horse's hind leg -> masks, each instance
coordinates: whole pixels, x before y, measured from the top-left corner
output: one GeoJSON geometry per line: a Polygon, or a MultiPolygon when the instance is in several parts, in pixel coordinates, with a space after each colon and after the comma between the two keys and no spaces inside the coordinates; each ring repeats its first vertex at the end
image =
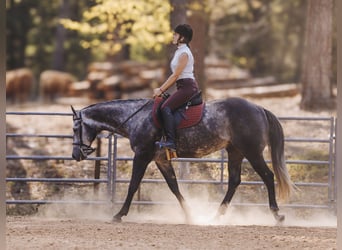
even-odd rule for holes
{"type": "Polygon", "coordinates": [[[245,156],[249,161],[254,169],[258,174],[261,178],[265,184],[267,188],[269,201],[269,206],[275,218],[278,222],[282,222],[285,218],[284,214],[283,216],[278,214],[279,208],[276,201],[275,189],[274,180],[274,175],[267,165],[262,155],[263,154],[257,154],[259,155],[253,157],[249,156],[245,156]]]}
{"type": "Polygon", "coordinates": [[[179,188],[174,170],[170,161],[165,162],[163,161],[162,163],[158,162],[156,162],[156,164],[158,168],[161,172],[167,183],[169,188],[176,197],[180,204],[185,214],[186,219],[187,223],[192,223],[191,218],[188,207],[187,206],[183,196],[182,195],[179,190],[179,188]]]}
{"type": "Polygon", "coordinates": [[[240,185],[241,181],[241,164],[244,157],[234,146],[230,145],[227,147],[228,157],[228,170],[229,176],[228,189],[226,194],[221,204],[218,212],[217,217],[221,215],[225,214],[226,211],[228,206],[232,199],[238,186],[240,185]]]}

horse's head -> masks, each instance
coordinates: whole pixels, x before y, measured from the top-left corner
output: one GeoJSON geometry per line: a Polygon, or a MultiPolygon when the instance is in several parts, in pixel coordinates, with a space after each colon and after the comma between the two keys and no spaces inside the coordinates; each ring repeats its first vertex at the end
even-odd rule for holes
{"type": "Polygon", "coordinates": [[[76,161],[80,161],[86,159],[88,155],[89,155],[96,150],[95,149],[91,147],[91,145],[96,136],[96,132],[90,125],[85,123],[82,119],[82,115],[81,111],[75,111],[75,110],[71,105],[71,108],[73,112],[73,145],[72,158],[76,160],[76,161]]]}

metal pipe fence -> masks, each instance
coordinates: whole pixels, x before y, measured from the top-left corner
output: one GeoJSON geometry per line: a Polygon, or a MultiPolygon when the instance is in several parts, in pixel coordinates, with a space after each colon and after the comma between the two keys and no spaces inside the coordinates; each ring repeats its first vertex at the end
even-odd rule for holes
{"type": "MultiPolygon", "coordinates": [[[[5,182],[31,182],[54,183],[87,183],[98,184],[102,183],[106,185],[107,195],[107,200],[82,201],[78,200],[67,201],[57,200],[7,200],[6,204],[30,204],[69,203],[84,203],[105,204],[122,203],[117,196],[117,184],[128,184],[130,179],[121,178],[117,168],[120,161],[131,162],[134,157],[123,157],[118,155],[118,139],[122,136],[109,134],[101,134],[99,138],[107,140],[108,146],[106,152],[106,156],[100,157],[89,157],[87,161],[104,161],[107,165],[106,178],[45,178],[23,177],[7,177],[5,182]]],[[[286,121],[290,121],[295,122],[299,121],[314,122],[327,122],[329,130],[327,138],[285,137],[285,145],[289,143],[307,143],[328,144],[328,160],[312,160],[308,159],[300,160],[286,160],[286,164],[311,165],[321,165],[328,166],[328,182],[296,182],[295,184],[300,187],[307,187],[328,188],[328,193],[327,200],[324,205],[318,204],[285,204],[286,207],[333,208],[336,201],[336,190],[335,185],[336,181],[334,164],[335,154],[335,117],[278,117],[281,122],[286,121]]],[[[196,184],[203,185],[220,185],[222,189],[227,186],[228,180],[225,180],[224,170],[228,160],[225,151],[222,150],[219,157],[209,158],[179,158],[171,160],[176,163],[208,163],[219,164],[219,179],[215,180],[195,180],[178,178],[179,183],[183,185],[192,185],[196,184]]],[[[72,157],[68,156],[16,155],[6,155],[7,160],[60,160],[73,161],[72,157]]],[[[43,138],[72,139],[72,135],[46,134],[34,134],[26,133],[22,134],[10,133],[6,133],[6,139],[19,137],[28,138],[43,138]]],[[[71,113],[13,112],[6,112],[6,115],[26,115],[67,116],[71,116],[71,113]]],[[[165,183],[164,179],[155,179],[143,178],[142,183],[152,184],[155,183],[165,183]]],[[[133,204],[145,205],[152,204],[162,204],[165,202],[136,200],[133,204]]],[[[243,181],[240,185],[265,185],[260,181],[243,181]]],[[[232,203],[235,205],[240,205],[267,206],[267,204],[232,203]]],[[[268,159],[266,163],[271,163],[268,159]]]]}
{"type": "MultiPolygon", "coordinates": [[[[282,207],[303,208],[317,208],[334,209],[336,198],[336,194],[334,186],[336,181],[334,173],[335,143],[335,117],[278,117],[280,121],[298,121],[321,122],[327,122],[328,132],[328,138],[285,137],[285,143],[293,143],[328,144],[328,154],[329,156],[327,160],[287,160],[285,161],[287,165],[291,165],[295,164],[300,165],[319,165],[328,166],[328,182],[295,182],[295,185],[299,187],[307,187],[328,188],[328,193],[325,205],[317,204],[286,204],[282,207]]],[[[178,182],[181,184],[203,184],[220,185],[223,189],[224,185],[227,188],[228,180],[225,181],[223,172],[225,164],[227,164],[228,159],[225,155],[225,150],[221,150],[220,157],[214,158],[180,158],[172,159],[172,162],[185,163],[215,163],[220,164],[220,180],[196,180],[182,179],[178,178],[178,182]]],[[[116,184],[123,183],[129,183],[129,179],[117,178],[115,177],[118,175],[116,167],[118,165],[114,164],[113,174],[115,173],[113,185],[113,202],[121,204],[124,201],[119,201],[115,196],[116,184]]],[[[143,201],[139,200],[133,202],[132,204],[144,205],[161,204],[165,202],[151,201],[143,201]]],[[[263,181],[242,181],[240,185],[264,185],[263,181]]],[[[141,183],[164,183],[164,179],[143,179],[141,183]]],[[[120,157],[115,154],[114,158],[114,162],[123,161],[132,161],[133,157],[120,157]]],[[[248,203],[232,203],[236,206],[244,205],[248,206],[248,203]]],[[[254,203],[249,205],[258,206],[268,206],[268,204],[256,204],[254,203]]],[[[244,158],[243,162],[248,164],[248,161],[244,158]]],[[[115,140],[118,140],[116,138],[120,136],[115,135],[115,140]]],[[[271,163],[270,159],[265,162],[271,163]]]]}
{"type": "MultiPolygon", "coordinates": [[[[112,134],[102,134],[98,135],[98,139],[106,139],[108,142],[107,155],[100,157],[89,157],[85,160],[95,162],[102,161],[107,162],[107,173],[106,178],[46,178],[42,177],[38,178],[30,177],[7,177],[5,182],[24,182],[57,183],[61,184],[66,183],[70,183],[74,184],[79,183],[88,183],[96,185],[102,183],[107,184],[107,197],[111,197],[112,178],[111,180],[112,172],[112,158],[113,138],[112,134]]],[[[62,203],[85,203],[106,204],[111,203],[109,199],[105,200],[80,201],[74,200],[65,201],[61,200],[6,200],[6,204],[39,204],[62,203]]],[[[6,160],[22,160],[45,161],[52,160],[73,161],[73,157],[69,156],[43,155],[6,155],[6,160]]],[[[6,144],[9,138],[45,138],[68,139],[73,139],[72,135],[58,134],[36,134],[24,133],[20,134],[16,133],[6,133],[6,144]]],[[[27,116],[72,116],[72,113],[35,112],[6,112],[6,115],[27,116]]]]}

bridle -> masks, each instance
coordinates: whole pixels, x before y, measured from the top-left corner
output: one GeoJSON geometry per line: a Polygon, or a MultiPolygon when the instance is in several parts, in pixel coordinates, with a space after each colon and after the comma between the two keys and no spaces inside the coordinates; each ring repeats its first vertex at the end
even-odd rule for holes
{"type": "MultiPolygon", "coordinates": [[[[77,124],[78,126],[78,130],[77,128],[78,134],[79,142],[73,142],[72,145],[78,146],[82,154],[85,156],[89,155],[95,151],[96,149],[87,144],[83,143],[82,134],[82,124],[83,122],[82,117],[80,112],[78,117],[76,113],[73,108],[74,113],[73,122],[74,120],[75,128],[77,124]]],[[[75,131],[74,132],[75,134],[75,131]]]]}
{"type": "MultiPolygon", "coordinates": [[[[76,130],[78,131],[79,142],[73,142],[72,145],[78,146],[83,156],[85,156],[89,155],[95,151],[96,149],[87,144],[83,143],[82,136],[82,125],[83,123],[86,127],[88,125],[83,122],[81,112],[77,113],[73,107],[71,106],[74,116],[73,115],[74,126],[77,124],[79,127],[80,128],[76,130]]],[[[125,124],[134,116],[139,112],[148,104],[153,100],[149,100],[145,103],[138,109],[133,113],[124,121],[118,126],[114,129],[116,130],[120,128],[125,124]]]]}

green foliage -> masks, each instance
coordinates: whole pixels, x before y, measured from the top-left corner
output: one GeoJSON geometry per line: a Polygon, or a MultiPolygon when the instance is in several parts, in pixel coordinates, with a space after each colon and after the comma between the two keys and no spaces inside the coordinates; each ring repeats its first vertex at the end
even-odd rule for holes
{"type": "Polygon", "coordinates": [[[152,50],[157,52],[161,51],[164,45],[171,40],[171,35],[169,21],[169,15],[171,8],[167,1],[157,0],[139,1],[141,0],[119,0],[115,1],[109,0],[97,0],[95,5],[83,13],[81,21],[74,21],[70,19],[62,19],[61,22],[66,28],[76,31],[82,34],[81,46],[86,49],[90,49],[97,53],[103,53],[106,55],[113,55],[121,51],[124,46],[130,46],[131,50],[135,51],[146,50],[152,50]]]}
{"type": "MultiPolygon", "coordinates": [[[[12,0],[6,2],[6,54],[7,68],[11,69],[25,66],[32,68],[37,75],[43,70],[53,67],[53,62],[56,58],[57,50],[56,41],[63,41],[63,60],[64,70],[74,74],[80,79],[85,76],[87,66],[90,62],[101,59],[111,59],[120,52],[124,54],[124,59],[137,59],[141,61],[155,59],[165,58],[166,46],[170,41],[171,37],[170,24],[170,14],[174,7],[178,15],[176,7],[169,4],[178,1],[148,0],[51,0],[47,1],[31,0],[12,0]],[[63,16],[63,25],[68,28],[65,33],[65,37],[57,39],[57,32],[63,16]],[[65,4],[69,8],[62,10],[65,4]]],[[[208,23],[209,30],[208,34],[201,23],[194,23],[195,37],[193,43],[208,43],[206,54],[214,54],[236,65],[250,70],[253,76],[275,76],[281,82],[298,82],[300,77],[302,53],[304,44],[304,36],[307,0],[291,0],[287,1],[277,0],[209,0],[205,1],[193,0],[188,2],[185,6],[189,20],[199,12],[208,23]]],[[[336,73],[336,53],[333,53],[333,68],[336,73]]],[[[336,50],[336,36],[334,36],[334,49],[336,50]]],[[[174,23],[180,17],[176,14],[174,23]]]]}
{"type": "MultiPolygon", "coordinates": [[[[6,7],[6,21],[7,29],[6,34],[7,44],[6,49],[7,69],[14,69],[20,67],[28,67],[32,69],[38,79],[40,73],[44,70],[53,68],[53,55],[55,51],[56,34],[56,30],[59,24],[59,20],[61,13],[61,4],[64,2],[69,2],[68,14],[74,19],[80,19],[80,13],[87,9],[92,5],[93,0],[87,0],[83,1],[73,0],[63,1],[57,0],[42,1],[36,0],[17,0],[15,1],[9,1],[6,7]]],[[[64,70],[72,73],[81,78],[85,73],[86,66],[91,59],[89,55],[89,51],[83,49],[79,44],[80,38],[76,32],[70,31],[66,33],[64,44],[64,70]]]]}
{"type": "Polygon", "coordinates": [[[300,0],[283,1],[279,0],[216,0],[212,10],[211,19],[214,28],[211,35],[211,39],[219,46],[215,50],[222,56],[228,59],[235,65],[248,69],[255,76],[274,75],[281,81],[296,81],[300,78],[301,56],[301,52],[304,40],[303,39],[305,20],[305,13],[306,1],[300,0]]]}

